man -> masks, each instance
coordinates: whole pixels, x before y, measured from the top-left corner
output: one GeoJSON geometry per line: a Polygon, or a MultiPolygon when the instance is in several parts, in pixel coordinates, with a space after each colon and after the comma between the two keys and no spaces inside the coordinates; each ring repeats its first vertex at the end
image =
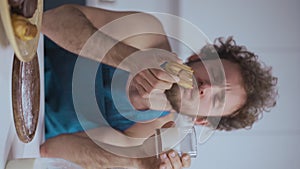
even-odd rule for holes
{"type": "MultiPolygon", "coordinates": [[[[237,46],[230,37],[226,42],[219,38],[219,44],[213,46],[219,55],[223,64],[226,81],[226,85],[219,85],[225,82],[224,80],[216,85],[210,81],[207,67],[203,64],[213,65],[213,59],[209,59],[208,52],[209,47],[205,47],[200,54],[201,58],[206,60],[202,62],[197,55],[190,57],[187,64],[195,71],[194,75],[197,82],[198,86],[193,89],[184,89],[174,85],[178,80],[164,71],[153,69],[147,69],[137,74],[133,79],[129,88],[129,98],[134,108],[138,110],[163,110],[168,112],[156,120],[145,123],[130,123],[126,122],[127,127],[120,129],[123,133],[129,136],[146,138],[152,135],[155,128],[160,128],[167,122],[173,120],[174,110],[195,118],[195,124],[203,124],[221,129],[228,130],[249,127],[257,120],[260,113],[275,104],[274,97],[277,95],[274,87],[276,84],[276,79],[271,75],[270,70],[262,68],[259,62],[256,61],[256,56],[241,46],[237,46]],[[213,107],[222,107],[224,104],[224,111],[208,111],[213,107]],[[153,103],[157,98],[163,104],[153,103]],[[195,110],[194,105],[199,105],[199,110],[195,110]],[[154,89],[156,88],[154,98],[152,98],[154,89]],[[227,102],[221,101],[225,96],[227,102]],[[224,116],[219,123],[220,116],[224,116]]],[[[136,21],[141,24],[136,24],[133,31],[137,32],[148,28],[150,32],[159,32],[163,35],[157,34],[143,34],[125,39],[115,39],[102,32],[97,32],[97,29],[112,21],[133,14],[137,14],[134,12],[116,12],[80,6],[67,5],[45,13],[44,17],[42,30],[44,34],[64,48],[76,54],[83,54],[82,56],[131,72],[136,67],[129,63],[120,67],[119,64],[130,55],[142,49],[155,48],[170,50],[170,47],[160,24],[156,19],[149,15],[145,14],[137,15],[136,21]],[[96,31],[96,37],[92,38],[92,42],[89,50],[82,52],[84,45],[96,31]],[[70,19],[69,16],[76,16],[76,20],[70,19]]],[[[166,61],[179,61],[174,55],[170,54],[157,62],[158,66],[166,61]]],[[[149,55],[148,60],[152,59],[149,53],[141,51],[141,55],[149,55]]],[[[114,129],[119,129],[117,123],[114,129]]],[[[126,24],[131,25],[136,22],[131,23],[126,24]]],[[[110,33],[115,31],[110,29],[110,33]]]]}

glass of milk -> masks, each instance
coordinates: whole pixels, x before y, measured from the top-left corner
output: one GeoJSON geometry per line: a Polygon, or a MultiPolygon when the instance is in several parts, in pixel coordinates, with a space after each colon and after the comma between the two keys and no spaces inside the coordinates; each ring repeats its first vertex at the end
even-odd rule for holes
{"type": "Polygon", "coordinates": [[[58,158],[25,158],[23,159],[17,159],[8,161],[8,162],[5,169],[83,169],[82,167],[78,166],[78,165],[66,160],[58,158]]]}

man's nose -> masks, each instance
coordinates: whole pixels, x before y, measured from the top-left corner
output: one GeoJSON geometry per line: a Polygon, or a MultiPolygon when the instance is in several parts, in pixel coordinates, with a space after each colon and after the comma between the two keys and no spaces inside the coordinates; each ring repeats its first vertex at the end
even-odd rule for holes
{"type": "Polygon", "coordinates": [[[200,96],[203,96],[207,94],[210,90],[212,86],[209,84],[205,84],[201,85],[199,90],[200,94],[200,96]]]}

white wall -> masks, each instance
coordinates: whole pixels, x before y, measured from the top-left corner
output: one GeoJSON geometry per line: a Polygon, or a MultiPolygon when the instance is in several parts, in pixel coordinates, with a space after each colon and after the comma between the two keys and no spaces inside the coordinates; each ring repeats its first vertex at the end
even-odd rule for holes
{"type": "Polygon", "coordinates": [[[263,119],[253,126],[251,130],[243,130],[231,133],[219,132],[215,133],[209,141],[199,147],[199,157],[193,161],[192,168],[195,169],[207,168],[212,169],[281,169],[285,168],[296,169],[300,168],[300,147],[298,144],[300,140],[300,126],[298,122],[300,119],[300,112],[298,109],[300,90],[300,77],[297,72],[300,72],[300,45],[299,41],[300,35],[300,1],[296,0],[254,0],[250,1],[240,0],[228,0],[224,1],[216,0],[191,0],[187,1],[180,1],[181,16],[187,19],[197,26],[212,40],[216,37],[233,35],[238,44],[244,44],[251,50],[258,54],[260,59],[268,65],[273,66],[274,75],[279,78],[279,93],[280,97],[277,106],[269,113],[265,113],[263,119]]]}

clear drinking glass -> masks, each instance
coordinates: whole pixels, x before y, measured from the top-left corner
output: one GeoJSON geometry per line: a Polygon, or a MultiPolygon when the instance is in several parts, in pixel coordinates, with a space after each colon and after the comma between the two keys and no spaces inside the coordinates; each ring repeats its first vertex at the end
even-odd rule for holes
{"type": "Polygon", "coordinates": [[[182,155],[184,153],[190,154],[191,158],[196,158],[197,154],[197,141],[196,132],[194,126],[186,126],[188,127],[183,127],[165,128],[157,129],[155,135],[156,153],[157,155],[169,150],[172,149],[178,152],[179,155],[182,155]]]}

